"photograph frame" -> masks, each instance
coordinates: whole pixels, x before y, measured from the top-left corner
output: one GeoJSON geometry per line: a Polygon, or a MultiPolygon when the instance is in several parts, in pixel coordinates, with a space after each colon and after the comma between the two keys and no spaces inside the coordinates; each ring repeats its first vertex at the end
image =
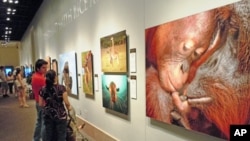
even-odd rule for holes
{"type": "Polygon", "coordinates": [[[169,124],[178,126],[190,130],[206,134],[227,140],[231,139],[230,125],[239,124],[245,125],[249,124],[249,97],[250,99],[249,91],[250,87],[249,83],[250,77],[249,78],[250,53],[245,51],[250,49],[248,37],[250,30],[246,25],[250,25],[249,19],[245,16],[250,14],[249,9],[250,9],[249,2],[242,1],[197,13],[193,15],[171,21],[150,27],[145,29],[145,35],[146,87],[146,116],[153,119],[169,124]],[[215,15],[222,18],[214,18],[215,15]]]}
{"type": "Polygon", "coordinates": [[[59,84],[61,84],[65,86],[68,94],[69,96],[74,98],[77,99],[79,98],[78,81],[77,63],[77,55],[75,51],[70,51],[72,52],[63,53],[59,55],[58,70],[59,73],[58,78],[59,84]]]}
{"type": "Polygon", "coordinates": [[[45,60],[48,64],[47,65],[47,71],[50,70],[51,70],[51,64],[52,66],[51,57],[50,56],[46,56],[45,59],[45,60]]]}
{"type": "Polygon", "coordinates": [[[124,30],[119,32],[100,38],[101,54],[101,66],[102,72],[107,73],[127,73],[128,69],[128,50],[127,39],[126,30],[124,30]]]}
{"type": "Polygon", "coordinates": [[[103,107],[113,111],[115,111],[122,114],[128,115],[129,107],[129,95],[127,75],[125,74],[103,74],[102,77],[102,99],[103,107]]]}
{"type": "Polygon", "coordinates": [[[83,92],[88,95],[94,95],[95,91],[94,90],[94,77],[93,62],[94,64],[93,59],[93,55],[91,51],[91,50],[87,51],[81,53],[82,61],[82,84],[83,92]]]}

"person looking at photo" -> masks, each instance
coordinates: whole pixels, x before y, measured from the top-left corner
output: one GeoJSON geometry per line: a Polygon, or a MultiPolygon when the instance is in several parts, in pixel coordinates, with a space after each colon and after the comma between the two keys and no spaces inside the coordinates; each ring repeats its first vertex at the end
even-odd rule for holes
{"type": "Polygon", "coordinates": [[[67,88],[63,85],[57,84],[57,75],[55,71],[53,70],[49,70],[46,74],[46,86],[45,86],[40,90],[39,95],[39,106],[43,106],[43,110],[44,122],[46,130],[46,141],[66,141],[67,121],[67,113],[65,108],[65,106],[69,112],[71,109],[71,107],[68,99],[68,95],[66,89],[67,88]]]}

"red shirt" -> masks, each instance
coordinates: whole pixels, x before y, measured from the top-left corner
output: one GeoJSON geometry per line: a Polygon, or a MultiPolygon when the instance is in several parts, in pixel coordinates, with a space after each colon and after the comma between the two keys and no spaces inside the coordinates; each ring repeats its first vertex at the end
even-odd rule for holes
{"type": "Polygon", "coordinates": [[[35,101],[38,102],[39,102],[39,92],[42,87],[45,86],[45,78],[43,74],[38,72],[35,72],[32,76],[32,81],[31,83],[33,92],[35,97],[35,101]]]}

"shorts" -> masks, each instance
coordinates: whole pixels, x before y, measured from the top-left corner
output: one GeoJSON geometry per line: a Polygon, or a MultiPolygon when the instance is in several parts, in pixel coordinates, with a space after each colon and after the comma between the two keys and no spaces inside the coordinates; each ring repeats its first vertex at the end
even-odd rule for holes
{"type": "Polygon", "coordinates": [[[8,89],[8,83],[6,82],[1,82],[1,88],[4,89],[8,89]]]}

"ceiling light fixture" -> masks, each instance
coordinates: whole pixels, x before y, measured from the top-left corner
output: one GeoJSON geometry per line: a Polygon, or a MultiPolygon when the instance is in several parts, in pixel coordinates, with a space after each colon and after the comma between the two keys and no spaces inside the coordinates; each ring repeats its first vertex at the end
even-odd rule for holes
{"type": "Polygon", "coordinates": [[[12,1],[14,0],[2,0],[5,4],[6,2],[11,3],[18,4],[20,2],[17,0],[12,1]]]}
{"type": "Polygon", "coordinates": [[[16,11],[16,9],[7,8],[7,14],[10,15],[10,14],[14,15],[16,11]]]}
{"type": "Polygon", "coordinates": [[[8,21],[10,21],[10,18],[8,17],[5,19],[8,21]]]}

